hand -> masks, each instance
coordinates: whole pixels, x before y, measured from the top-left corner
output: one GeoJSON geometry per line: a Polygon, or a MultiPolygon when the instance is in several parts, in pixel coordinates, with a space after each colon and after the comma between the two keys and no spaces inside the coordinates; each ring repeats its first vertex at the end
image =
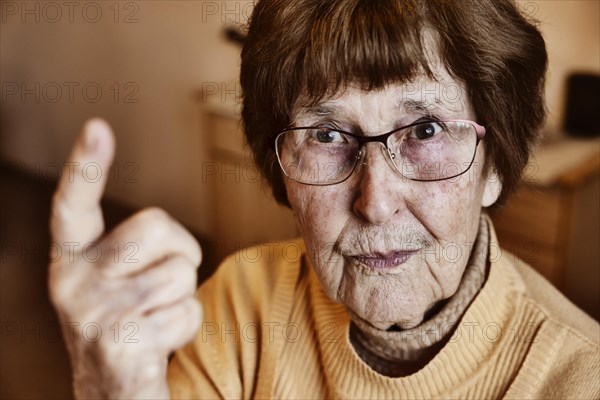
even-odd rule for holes
{"type": "Polygon", "coordinates": [[[197,267],[201,260],[201,250],[194,238],[162,209],[150,208],[137,213],[108,233],[105,232],[100,202],[114,153],[114,138],[109,126],[99,118],[87,122],[73,149],[54,196],[50,225],[52,240],[49,277],[50,296],[60,318],[74,373],[74,390],[77,398],[169,398],[166,380],[167,355],[192,339],[200,324],[201,307],[194,297],[197,267]],[[84,174],[90,171],[89,165],[99,166],[103,178],[88,177],[84,174]]]}

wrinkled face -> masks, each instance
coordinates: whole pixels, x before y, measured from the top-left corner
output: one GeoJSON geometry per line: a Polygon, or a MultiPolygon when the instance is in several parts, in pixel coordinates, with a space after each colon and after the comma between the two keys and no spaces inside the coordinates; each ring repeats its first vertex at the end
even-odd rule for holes
{"type": "MultiPolygon", "coordinates": [[[[342,303],[354,314],[383,330],[395,325],[405,329],[419,325],[428,310],[438,302],[453,295],[458,287],[477,233],[482,206],[489,206],[498,198],[500,186],[495,176],[483,177],[485,139],[478,147],[474,163],[468,172],[453,179],[435,182],[410,181],[393,169],[380,143],[373,142],[365,144],[366,156],[348,180],[329,186],[312,186],[286,180],[287,193],[316,273],[326,293],[333,299],[342,303]]],[[[440,73],[436,82],[421,78],[408,85],[389,85],[384,90],[366,92],[352,86],[316,107],[296,107],[293,120],[295,126],[324,126],[366,136],[378,135],[423,119],[455,119],[476,120],[462,85],[452,80],[447,73],[440,73]]]]}

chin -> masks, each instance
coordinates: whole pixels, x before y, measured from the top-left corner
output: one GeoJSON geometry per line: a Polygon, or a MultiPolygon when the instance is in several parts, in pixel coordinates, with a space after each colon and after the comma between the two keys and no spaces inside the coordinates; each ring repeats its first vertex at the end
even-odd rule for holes
{"type": "MultiPolygon", "coordinates": [[[[415,301],[418,297],[410,295],[406,296],[401,296],[390,294],[389,290],[355,288],[354,290],[344,293],[340,300],[349,311],[357,317],[367,322],[371,325],[379,329],[385,330],[395,325],[403,329],[409,329],[415,327],[421,323],[430,303],[425,304],[421,304],[422,298],[419,302],[415,301]]],[[[401,289],[397,288],[392,292],[399,293],[401,289]]]]}

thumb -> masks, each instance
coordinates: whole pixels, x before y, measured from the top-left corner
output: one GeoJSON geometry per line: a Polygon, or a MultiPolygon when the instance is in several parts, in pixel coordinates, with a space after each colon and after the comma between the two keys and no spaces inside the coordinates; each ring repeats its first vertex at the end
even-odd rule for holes
{"type": "Polygon", "coordinates": [[[68,242],[84,246],[85,244],[96,241],[104,230],[103,216],[100,204],[115,151],[114,136],[109,126],[104,120],[96,118],[87,121],[72,150],[68,160],[65,164],[53,200],[50,227],[52,239],[57,245],[62,246],[68,242]]]}

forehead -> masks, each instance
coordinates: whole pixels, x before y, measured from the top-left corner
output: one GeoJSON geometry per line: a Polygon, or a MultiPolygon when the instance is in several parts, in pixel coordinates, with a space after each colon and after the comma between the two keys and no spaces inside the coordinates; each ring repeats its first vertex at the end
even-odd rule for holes
{"type": "Polygon", "coordinates": [[[360,113],[387,112],[402,113],[408,116],[418,114],[454,117],[458,116],[465,117],[472,114],[472,110],[465,86],[447,75],[433,79],[421,75],[410,82],[391,84],[382,89],[366,91],[355,85],[351,84],[334,94],[326,97],[314,105],[303,105],[308,103],[305,98],[298,101],[293,113],[293,119],[300,119],[318,116],[340,116],[360,113]]]}

